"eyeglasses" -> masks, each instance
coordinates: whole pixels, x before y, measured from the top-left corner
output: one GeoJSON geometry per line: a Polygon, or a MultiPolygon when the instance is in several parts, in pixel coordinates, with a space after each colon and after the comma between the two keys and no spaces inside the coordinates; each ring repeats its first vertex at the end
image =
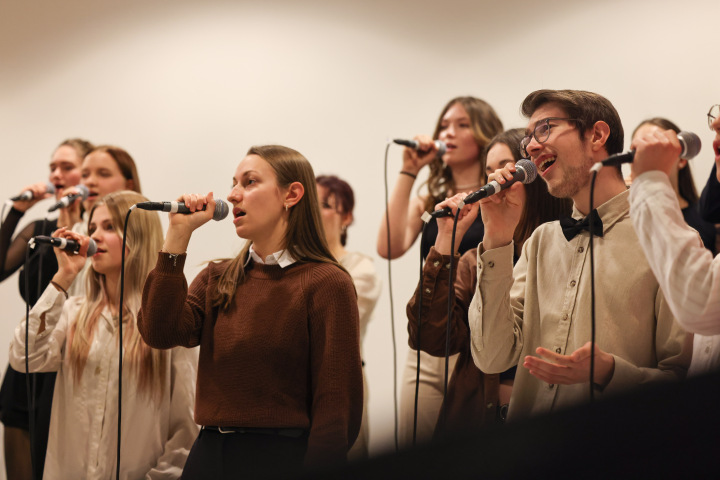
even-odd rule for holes
{"type": "Polygon", "coordinates": [[[530,156],[527,151],[527,147],[533,138],[533,136],[538,143],[544,143],[549,139],[551,128],[555,126],[550,124],[551,121],[562,120],[571,122],[578,121],[577,119],[557,117],[549,117],[538,122],[535,127],[532,134],[526,136],[521,140],[520,145],[521,155],[525,158],[529,158],[530,156]]]}
{"type": "Polygon", "coordinates": [[[712,125],[715,120],[720,116],[720,104],[717,104],[712,106],[707,114],[708,120],[708,125],[711,131],[715,131],[712,125]]]}

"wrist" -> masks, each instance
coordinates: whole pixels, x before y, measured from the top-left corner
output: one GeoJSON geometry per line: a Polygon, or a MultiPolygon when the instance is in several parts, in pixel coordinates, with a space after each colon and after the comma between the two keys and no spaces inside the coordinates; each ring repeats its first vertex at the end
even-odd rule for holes
{"type": "Polygon", "coordinates": [[[77,274],[76,274],[60,270],[52,278],[51,282],[58,290],[62,290],[67,296],[67,292],[72,284],[77,274]]]}

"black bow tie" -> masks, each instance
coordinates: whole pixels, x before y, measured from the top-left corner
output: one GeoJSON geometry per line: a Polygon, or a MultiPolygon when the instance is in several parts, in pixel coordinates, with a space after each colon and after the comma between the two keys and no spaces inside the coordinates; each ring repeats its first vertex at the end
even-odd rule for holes
{"type": "Polygon", "coordinates": [[[569,242],[579,233],[583,230],[589,230],[590,222],[592,222],[593,230],[593,234],[599,237],[603,237],[603,226],[602,221],[598,214],[597,210],[592,210],[591,214],[582,219],[578,220],[571,217],[564,217],[560,218],[560,224],[564,235],[569,242]]]}

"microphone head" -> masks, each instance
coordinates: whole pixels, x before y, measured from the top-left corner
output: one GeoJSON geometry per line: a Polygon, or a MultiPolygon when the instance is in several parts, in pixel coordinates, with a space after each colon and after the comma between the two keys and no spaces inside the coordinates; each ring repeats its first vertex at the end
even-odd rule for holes
{"type": "Polygon", "coordinates": [[[523,184],[528,184],[532,182],[536,179],[537,175],[537,169],[535,165],[531,160],[523,158],[515,164],[516,169],[522,169],[525,173],[525,177],[522,181],[523,184]]]}
{"type": "Polygon", "coordinates": [[[82,184],[79,184],[74,187],[77,189],[79,195],[81,196],[82,200],[86,200],[89,194],[89,190],[86,186],[82,184]]]}
{"type": "Polygon", "coordinates": [[[681,154],[681,158],[688,160],[693,158],[700,152],[701,148],[701,141],[698,135],[694,133],[686,131],[682,131],[678,134],[678,138],[683,148],[683,150],[681,154]]]}
{"type": "Polygon", "coordinates": [[[97,251],[97,245],[95,241],[91,238],[90,238],[86,257],[87,256],[88,258],[93,256],[97,251]]]}
{"type": "Polygon", "coordinates": [[[47,182],[46,185],[46,193],[53,194],[54,194],[56,190],[54,184],[47,182]]]}
{"type": "Polygon", "coordinates": [[[439,140],[436,140],[435,143],[437,150],[437,157],[439,158],[443,156],[446,152],[447,151],[447,147],[445,143],[439,140]]]}
{"type": "Polygon", "coordinates": [[[229,207],[227,203],[221,199],[217,199],[213,216],[213,220],[218,221],[225,219],[229,213],[229,207]]]}

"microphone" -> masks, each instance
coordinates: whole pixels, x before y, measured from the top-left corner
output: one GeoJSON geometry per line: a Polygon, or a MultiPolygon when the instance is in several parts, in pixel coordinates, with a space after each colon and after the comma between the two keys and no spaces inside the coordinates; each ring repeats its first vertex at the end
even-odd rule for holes
{"type": "MultiPolygon", "coordinates": [[[[401,145],[420,151],[420,146],[418,142],[414,140],[394,139],[393,142],[397,144],[401,145]]],[[[447,152],[447,147],[445,143],[439,140],[435,140],[434,143],[437,149],[437,157],[441,157],[447,152]]]]}
{"type": "MultiPolygon", "coordinates": [[[[10,198],[11,201],[29,201],[35,198],[32,190],[27,189],[20,194],[10,198]]],[[[51,182],[47,182],[45,186],[46,188],[45,193],[49,193],[51,194],[55,193],[55,187],[51,182]]]]}
{"type": "MultiPolygon", "coordinates": [[[[60,237],[41,236],[37,236],[32,239],[36,243],[45,243],[69,252],[77,254],[80,248],[80,243],[74,240],[60,237]]],[[[97,243],[90,237],[86,256],[89,257],[93,256],[97,251],[97,243]]]]}
{"type": "MultiPolygon", "coordinates": [[[[173,213],[188,214],[192,213],[187,206],[182,202],[174,201],[166,202],[141,202],[134,205],[138,208],[145,210],[160,211],[173,213]]],[[[220,199],[217,199],[212,219],[218,221],[222,220],[228,216],[229,210],[227,203],[220,199]]],[[[205,204],[201,210],[205,210],[207,206],[205,204]]]]}
{"type": "MultiPolygon", "coordinates": [[[[679,157],[688,160],[693,158],[701,151],[701,139],[694,133],[685,131],[681,131],[677,135],[679,141],[682,147],[682,151],[679,157]]],[[[615,166],[627,163],[632,163],[634,158],[635,150],[627,152],[615,154],[610,156],[601,162],[594,164],[590,171],[598,171],[605,166],[615,166]]]]}
{"type": "MultiPolygon", "coordinates": [[[[516,170],[513,174],[513,178],[501,184],[495,180],[490,182],[478,190],[469,194],[458,204],[458,208],[462,208],[465,205],[476,202],[482,199],[496,194],[503,190],[508,188],[518,181],[524,184],[528,184],[534,181],[537,176],[537,169],[534,163],[528,159],[521,159],[515,165],[516,170]]],[[[436,218],[452,216],[452,210],[448,207],[432,212],[431,216],[436,218]]]]}
{"type": "Polygon", "coordinates": [[[83,200],[87,199],[89,192],[88,188],[84,185],[79,184],[74,187],[78,190],[78,193],[70,194],[66,195],[57,203],[48,209],[48,212],[52,212],[58,209],[68,207],[75,199],[80,198],[83,200]]]}

